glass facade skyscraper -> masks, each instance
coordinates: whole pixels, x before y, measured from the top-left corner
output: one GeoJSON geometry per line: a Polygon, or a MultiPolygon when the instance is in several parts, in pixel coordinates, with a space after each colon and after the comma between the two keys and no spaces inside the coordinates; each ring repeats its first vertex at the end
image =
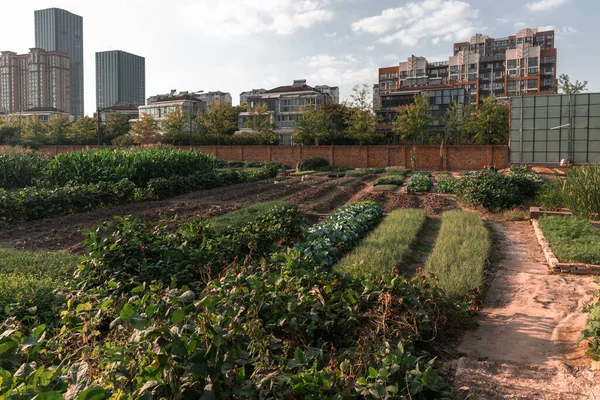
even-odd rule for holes
{"type": "Polygon", "coordinates": [[[36,47],[48,51],[65,53],[69,56],[70,62],[70,108],[69,113],[77,118],[84,116],[84,83],[83,60],[83,18],[64,10],[56,8],[40,10],[35,11],[35,43],[36,47]]]}
{"type": "Polygon", "coordinates": [[[114,106],[118,104],[128,104],[139,106],[145,104],[145,58],[119,50],[114,51],[96,52],[96,105],[98,109],[102,109],[114,106]]]}

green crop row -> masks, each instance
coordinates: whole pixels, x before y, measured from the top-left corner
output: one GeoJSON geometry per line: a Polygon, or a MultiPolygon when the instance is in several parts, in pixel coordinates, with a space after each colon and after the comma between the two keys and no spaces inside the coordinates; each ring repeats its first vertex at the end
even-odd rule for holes
{"type": "Polygon", "coordinates": [[[425,211],[414,209],[395,210],[384,219],[382,223],[372,232],[351,252],[344,257],[334,268],[335,270],[362,278],[367,278],[374,281],[385,280],[390,280],[398,275],[400,267],[410,254],[412,246],[426,219],[425,211]]]}
{"type": "Polygon", "coordinates": [[[443,193],[456,194],[457,189],[458,185],[458,181],[453,177],[449,174],[440,174],[436,176],[438,183],[436,189],[436,193],[443,193]]]}
{"type": "Polygon", "coordinates": [[[0,187],[6,190],[31,186],[41,177],[49,161],[48,157],[41,153],[11,151],[9,152],[0,152],[0,187]]]}
{"type": "Polygon", "coordinates": [[[157,178],[169,178],[173,176],[187,176],[199,173],[208,174],[213,172],[215,167],[215,158],[211,155],[205,154],[198,151],[182,151],[167,147],[161,147],[138,150],[128,150],[112,149],[75,152],[58,155],[49,162],[44,174],[45,185],[52,187],[62,186],[68,183],[85,184],[104,182],[116,182],[126,178],[139,187],[145,187],[150,180],[157,178]]]}
{"type": "Polygon", "coordinates": [[[411,175],[411,179],[407,186],[407,192],[427,192],[431,189],[431,185],[430,174],[425,172],[415,172],[411,175]]]}
{"type": "Polygon", "coordinates": [[[473,213],[462,211],[448,211],[443,214],[441,227],[433,250],[426,263],[426,271],[436,276],[440,287],[450,296],[461,296],[473,290],[481,289],[483,285],[485,264],[489,255],[491,244],[489,234],[480,217],[473,213]]]}
{"type": "Polygon", "coordinates": [[[573,262],[578,262],[592,264],[600,264],[600,229],[592,225],[586,218],[576,217],[546,216],[542,216],[539,220],[539,224],[558,259],[562,262],[568,263],[573,262]]]}
{"type": "Polygon", "coordinates": [[[359,242],[361,238],[380,222],[383,212],[380,206],[373,202],[359,202],[340,208],[321,222],[310,229],[305,240],[295,247],[303,257],[311,259],[314,263],[324,266],[330,266],[337,262],[341,256],[359,242]]]}
{"type": "Polygon", "coordinates": [[[387,177],[380,178],[372,185],[374,186],[387,185],[395,185],[400,186],[402,185],[404,181],[404,177],[402,176],[385,176],[387,177]]]}
{"type": "Polygon", "coordinates": [[[96,184],[76,185],[68,184],[64,186],[55,188],[43,188],[31,187],[9,192],[0,189],[0,223],[15,223],[90,211],[97,208],[142,201],[158,200],[199,190],[232,185],[237,183],[259,181],[275,176],[277,172],[273,169],[264,168],[251,171],[233,171],[221,173],[196,173],[186,176],[172,176],[168,179],[164,178],[155,178],[150,180],[146,188],[139,188],[132,182],[126,179],[116,182],[100,182],[96,184]]]}

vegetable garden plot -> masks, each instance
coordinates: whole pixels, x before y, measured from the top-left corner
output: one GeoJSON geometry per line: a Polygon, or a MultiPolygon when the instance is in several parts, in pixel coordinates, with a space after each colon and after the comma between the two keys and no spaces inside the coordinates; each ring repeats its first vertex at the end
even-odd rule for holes
{"type": "Polygon", "coordinates": [[[397,274],[402,272],[402,264],[411,253],[411,246],[414,242],[426,219],[424,210],[413,209],[395,210],[388,215],[378,227],[371,233],[351,252],[344,257],[334,268],[337,271],[362,279],[366,278],[374,281],[387,280],[394,278],[397,274]]]}
{"type": "Polygon", "coordinates": [[[561,263],[582,263],[600,265],[600,229],[592,225],[586,218],[561,216],[543,216],[539,218],[539,224],[554,253],[561,263]]]}
{"type": "Polygon", "coordinates": [[[490,251],[491,245],[489,234],[480,217],[473,213],[462,211],[448,211],[443,214],[441,227],[434,248],[427,261],[426,272],[435,275],[439,282],[440,287],[450,296],[459,296],[464,295],[470,291],[482,288],[484,277],[484,268],[490,251]]]}

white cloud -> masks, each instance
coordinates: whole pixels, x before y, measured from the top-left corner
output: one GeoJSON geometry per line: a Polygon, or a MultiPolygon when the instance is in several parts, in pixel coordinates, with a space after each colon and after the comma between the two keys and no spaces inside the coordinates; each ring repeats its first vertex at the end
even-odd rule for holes
{"type": "Polygon", "coordinates": [[[571,26],[565,26],[557,28],[556,26],[552,25],[548,25],[546,26],[542,26],[538,27],[538,31],[540,32],[554,30],[555,32],[555,36],[556,40],[562,40],[566,38],[568,36],[577,33],[577,29],[571,26]]]}
{"type": "Polygon", "coordinates": [[[333,12],[326,7],[330,4],[328,0],[229,0],[225,1],[205,0],[198,0],[191,4],[180,6],[180,13],[183,19],[190,27],[207,35],[221,37],[239,37],[255,33],[272,32],[279,35],[289,35],[302,28],[308,28],[319,22],[328,21],[333,18],[333,12]]]}
{"type": "Polygon", "coordinates": [[[364,18],[352,24],[353,31],[369,33],[381,36],[379,40],[384,43],[398,42],[407,46],[416,46],[421,39],[430,38],[434,44],[439,41],[468,40],[477,30],[476,22],[480,12],[472,8],[470,4],[464,1],[452,0],[425,0],[419,3],[409,3],[402,7],[386,9],[380,15],[364,18]]]}
{"type": "Polygon", "coordinates": [[[527,8],[531,11],[546,11],[562,5],[568,2],[570,0],[539,0],[527,3],[527,8]]]}
{"type": "Polygon", "coordinates": [[[319,54],[303,58],[301,62],[306,65],[305,75],[309,82],[332,85],[336,82],[341,83],[346,87],[351,87],[357,84],[366,83],[370,84],[377,81],[377,66],[370,60],[360,60],[349,54],[334,56],[327,54],[319,54]]]}
{"type": "Polygon", "coordinates": [[[517,22],[513,24],[516,29],[521,29],[526,27],[527,25],[527,23],[523,22],[517,22]]]}

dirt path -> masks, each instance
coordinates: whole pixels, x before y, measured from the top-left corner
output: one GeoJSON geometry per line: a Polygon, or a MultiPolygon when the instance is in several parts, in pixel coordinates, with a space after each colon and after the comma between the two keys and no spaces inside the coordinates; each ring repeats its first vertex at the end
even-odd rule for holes
{"type": "Polygon", "coordinates": [[[500,253],[498,271],[488,291],[477,329],[466,333],[458,352],[467,356],[459,359],[456,367],[455,386],[461,398],[495,400],[502,399],[600,399],[600,374],[592,372],[588,362],[583,356],[583,349],[575,344],[587,319],[582,309],[595,293],[597,286],[593,277],[548,275],[542,252],[529,222],[489,222],[490,226],[498,238],[495,251],[500,253]]]}

